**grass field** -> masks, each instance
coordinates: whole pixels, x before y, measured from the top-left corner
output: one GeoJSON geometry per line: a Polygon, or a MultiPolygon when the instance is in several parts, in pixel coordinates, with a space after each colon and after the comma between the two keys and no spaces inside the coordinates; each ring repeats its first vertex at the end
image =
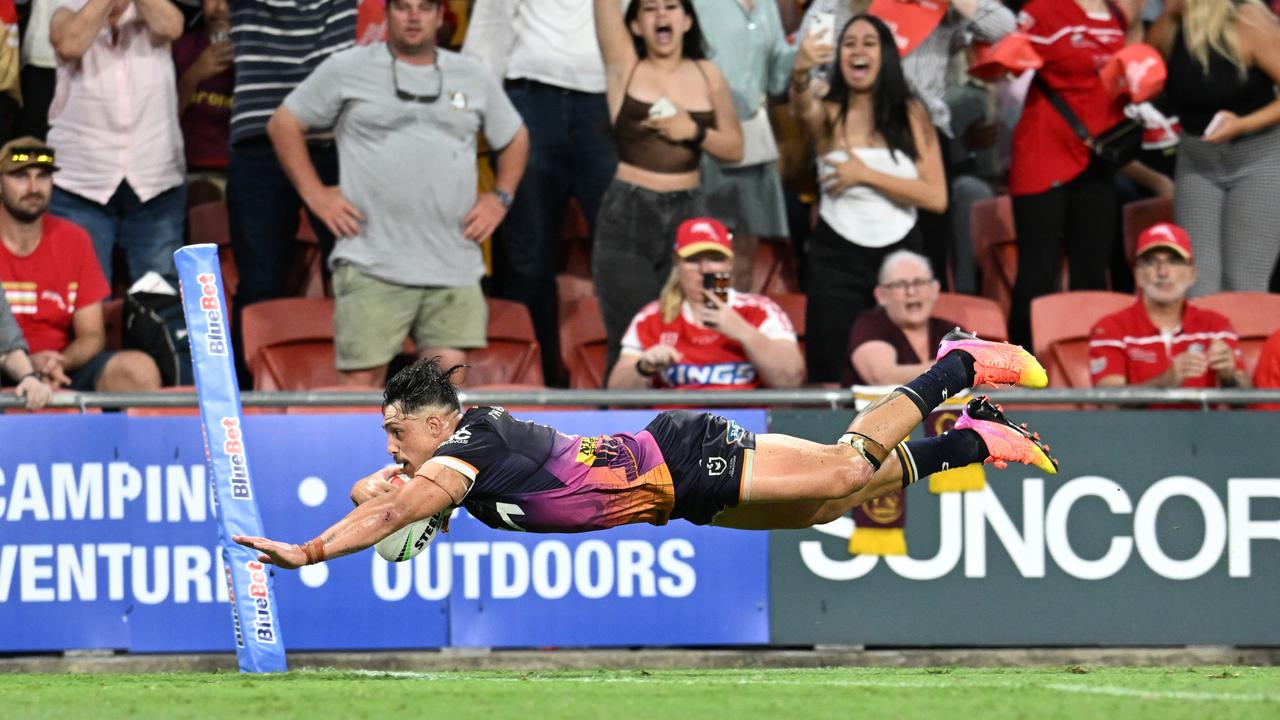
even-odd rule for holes
{"type": "Polygon", "coordinates": [[[196,674],[0,674],[0,718],[228,718],[334,718],[429,717],[431,711],[453,718],[544,720],[554,718],[677,720],[685,718],[839,718],[843,720],[914,717],[951,718],[1195,718],[1280,718],[1280,667],[1088,668],[1008,669],[931,668],[927,669],[848,668],[792,670],[699,670],[427,673],[363,671],[297,671],[282,675],[196,674]]]}

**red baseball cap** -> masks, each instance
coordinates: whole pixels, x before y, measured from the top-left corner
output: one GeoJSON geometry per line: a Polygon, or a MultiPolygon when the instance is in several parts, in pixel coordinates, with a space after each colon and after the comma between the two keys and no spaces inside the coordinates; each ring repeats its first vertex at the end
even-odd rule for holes
{"type": "Polygon", "coordinates": [[[1167,222],[1161,222],[1149,227],[1141,233],[1137,241],[1135,256],[1139,257],[1148,251],[1159,248],[1164,248],[1172,251],[1188,261],[1192,260],[1193,254],[1191,242],[1188,233],[1180,226],[1167,222]]]}
{"type": "Polygon", "coordinates": [[[1154,47],[1146,44],[1134,44],[1125,47],[1113,55],[1099,70],[1103,85],[1113,98],[1128,95],[1132,103],[1146,102],[1159,94],[1163,89],[1167,75],[1167,70],[1163,57],[1154,47]]]}
{"type": "Polygon", "coordinates": [[[1028,70],[1042,68],[1043,60],[1033,47],[1028,36],[1020,32],[1012,32],[995,43],[974,43],[974,59],[968,71],[971,76],[986,82],[996,82],[1006,73],[1020,74],[1028,70]]]}
{"type": "Polygon", "coordinates": [[[675,244],[675,253],[683,259],[704,251],[713,251],[732,257],[733,253],[730,233],[724,224],[712,218],[700,217],[686,220],[677,229],[675,244]]]}

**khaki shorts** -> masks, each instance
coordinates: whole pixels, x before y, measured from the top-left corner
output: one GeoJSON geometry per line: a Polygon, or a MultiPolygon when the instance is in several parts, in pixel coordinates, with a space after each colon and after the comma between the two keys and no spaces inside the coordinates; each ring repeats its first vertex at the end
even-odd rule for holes
{"type": "Polygon", "coordinates": [[[335,329],[336,365],[339,370],[359,370],[385,365],[402,351],[404,338],[411,336],[419,349],[432,347],[462,349],[486,347],[487,305],[479,285],[460,287],[411,287],[384,281],[363,273],[349,263],[338,263],[333,278],[335,305],[334,325],[335,329]]]}

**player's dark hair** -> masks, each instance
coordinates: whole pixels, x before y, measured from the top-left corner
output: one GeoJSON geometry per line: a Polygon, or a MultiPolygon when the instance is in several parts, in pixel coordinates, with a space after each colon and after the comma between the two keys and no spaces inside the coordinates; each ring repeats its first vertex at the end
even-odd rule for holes
{"type": "Polygon", "coordinates": [[[461,409],[456,388],[451,379],[454,374],[469,366],[461,364],[452,366],[446,370],[441,368],[439,362],[442,358],[438,357],[421,360],[401,370],[388,382],[384,391],[383,408],[397,403],[402,413],[413,413],[426,408],[436,408],[461,409]]]}

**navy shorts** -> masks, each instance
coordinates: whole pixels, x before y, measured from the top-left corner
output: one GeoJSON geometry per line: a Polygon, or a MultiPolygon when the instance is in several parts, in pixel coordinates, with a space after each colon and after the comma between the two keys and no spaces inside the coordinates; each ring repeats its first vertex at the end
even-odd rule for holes
{"type": "Polygon", "coordinates": [[[667,411],[658,415],[645,429],[654,437],[672,476],[675,498],[671,519],[681,518],[698,525],[708,524],[725,508],[736,506],[740,501],[744,485],[749,488],[755,449],[755,435],[735,422],[714,414],[688,411],[667,411]]]}

